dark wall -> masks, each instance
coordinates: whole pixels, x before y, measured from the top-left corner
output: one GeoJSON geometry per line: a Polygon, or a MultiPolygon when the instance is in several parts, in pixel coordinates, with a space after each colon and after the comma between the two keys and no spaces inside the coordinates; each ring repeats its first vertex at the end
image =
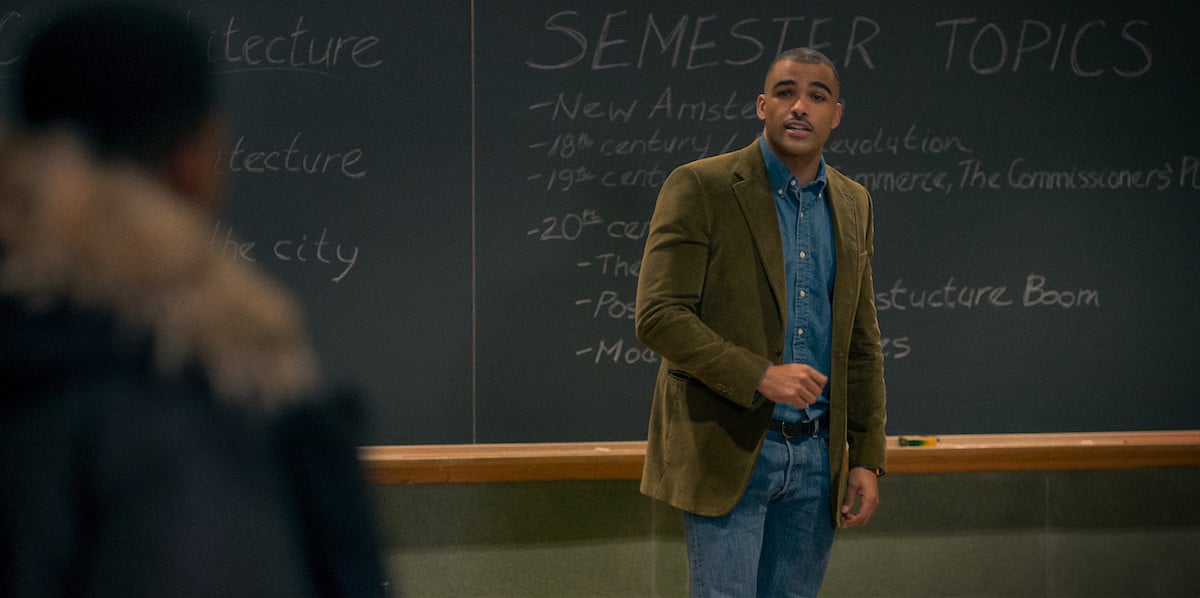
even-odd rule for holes
{"type": "MultiPolygon", "coordinates": [[[[1200,582],[1193,573],[1200,564],[1200,513],[1193,507],[1200,483],[1195,467],[1139,470],[890,474],[880,480],[881,505],[866,528],[838,531],[820,597],[825,598],[921,598],[930,596],[989,598],[1188,598],[1200,595],[1200,582]],[[1145,508],[1150,495],[1157,508],[1145,508]]],[[[411,484],[374,487],[392,583],[398,594],[427,597],[479,596],[526,598],[571,596],[608,597],[687,597],[687,551],[679,511],[639,494],[637,480],[465,484],[411,484]]]]}
{"type": "MultiPolygon", "coordinates": [[[[752,107],[771,56],[781,48],[814,44],[838,64],[847,108],[825,159],[872,190],[876,203],[875,283],[887,361],[891,434],[1200,428],[1196,267],[1200,213],[1199,76],[1194,64],[1196,7],[1186,2],[669,2],[329,2],[173,3],[211,30],[211,50],[237,124],[220,168],[232,174],[230,204],[213,231],[214,244],[259,264],[301,295],[331,373],[362,385],[374,409],[373,441],[391,444],[641,439],[657,357],[639,347],[632,329],[632,303],[645,231],[660,182],[678,164],[745,146],[762,130],[752,107]]],[[[28,2],[6,6],[0,16],[0,70],[9,81],[21,41],[50,13],[49,5],[28,2]]]]}

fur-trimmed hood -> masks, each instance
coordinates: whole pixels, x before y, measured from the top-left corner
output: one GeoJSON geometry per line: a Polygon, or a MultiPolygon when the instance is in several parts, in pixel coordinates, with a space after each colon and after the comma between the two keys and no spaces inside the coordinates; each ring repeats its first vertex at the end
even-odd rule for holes
{"type": "Polygon", "coordinates": [[[311,395],[319,380],[316,361],[296,302],[282,289],[244,263],[225,256],[212,246],[206,219],[170,190],[133,168],[102,167],[87,157],[80,144],[62,135],[0,140],[0,293],[16,297],[32,311],[66,305],[109,313],[122,328],[147,336],[152,346],[154,365],[165,376],[179,375],[185,368],[198,367],[218,397],[229,402],[271,408],[311,395]]]}

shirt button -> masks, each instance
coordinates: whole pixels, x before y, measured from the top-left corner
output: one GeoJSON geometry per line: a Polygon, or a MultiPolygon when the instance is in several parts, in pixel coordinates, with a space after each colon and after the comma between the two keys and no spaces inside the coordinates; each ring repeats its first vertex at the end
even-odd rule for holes
{"type": "Polygon", "coordinates": [[[806,258],[806,252],[802,251],[799,253],[799,257],[802,259],[806,258]]]}
{"type": "Polygon", "coordinates": [[[797,329],[797,334],[798,336],[802,336],[804,333],[803,329],[801,328],[802,329],[797,329]]]}
{"type": "Polygon", "coordinates": [[[799,291],[799,296],[802,298],[806,297],[806,291],[802,290],[799,291]]]}

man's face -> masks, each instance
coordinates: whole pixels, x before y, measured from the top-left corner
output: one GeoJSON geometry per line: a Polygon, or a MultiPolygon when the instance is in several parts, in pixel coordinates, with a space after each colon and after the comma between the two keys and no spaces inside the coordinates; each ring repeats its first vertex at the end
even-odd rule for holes
{"type": "Polygon", "coordinates": [[[758,96],[757,111],[759,118],[764,121],[764,135],[768,144],[778,157],[794,171],[811,165],[814,169],[829,134],[840,124],[842,105],[838,102],[839,92],[838,82],[832,70],[828,65],[801,63],[789,60],[780,60],[770,69],[765,82],[764,93],[758,96]]]}

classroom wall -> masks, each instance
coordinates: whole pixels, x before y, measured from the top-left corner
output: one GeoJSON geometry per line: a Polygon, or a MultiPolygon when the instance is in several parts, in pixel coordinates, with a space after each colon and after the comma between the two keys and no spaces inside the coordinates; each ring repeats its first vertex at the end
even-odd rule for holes
{"type": "MultiPolygon", "coordinates": [[[[1170,469],[950,474],[895,474],[881,478],[882,505],[868,529],[839,531],[822,597],[1171,597],[1200,597],[1200,513],[1194,500],[1200,495],[1200,469],[1170,469]]],[[[675,511],[639,495],[636,481],[527,482],[523,483],[378,485],[374,487],[389,567],[400,595],[420,597],[673,597],[686,595],[686,566],[680,519],[675,511]]]]}

